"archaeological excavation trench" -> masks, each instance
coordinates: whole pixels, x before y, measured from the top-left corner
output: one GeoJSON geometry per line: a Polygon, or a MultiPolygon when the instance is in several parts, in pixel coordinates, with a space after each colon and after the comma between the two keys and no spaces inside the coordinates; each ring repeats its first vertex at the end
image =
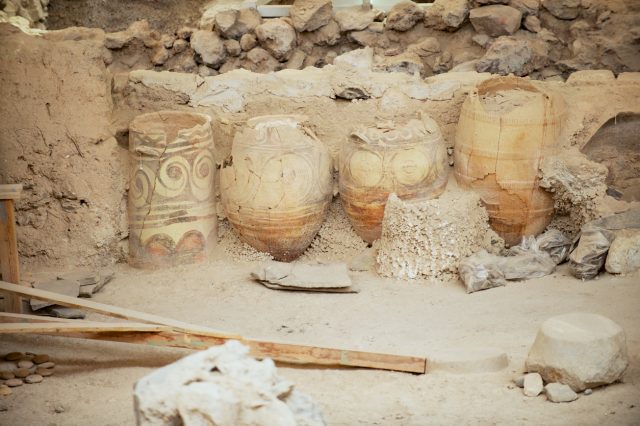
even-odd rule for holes
{"type": "Polygon", "coordinates": [[[0,0],[0,424],[31,425],[446,425],[471,424],[637,425],[640,419],[640,65],[640,4],[632,0],[441,0],[416,2],[395,0],[189,1],[0,0]]]}

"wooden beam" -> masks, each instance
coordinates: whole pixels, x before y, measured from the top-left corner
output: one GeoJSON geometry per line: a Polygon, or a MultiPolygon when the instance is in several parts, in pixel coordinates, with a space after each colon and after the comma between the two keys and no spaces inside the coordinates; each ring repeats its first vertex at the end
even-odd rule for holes
{"type": "Polygon", "coordinates": [[[0,184],[0,200],[15,200],[21,198],[22,188],[22,184],[0,184]]]}
{"type": "Polygon", "coordinates": [[[25,314],[12,313],[4,312],[0,312],[0,323],[49,323],[51,322],[58,323],[62,322],[71,323],[81,322],[85,320],[75,319],[70,319],[46,316],[25,314]]]}
{"type": "MultiPolygon", "coordinates": [[[[14,203],[13,199],[1,199],[4,195],[0,194],[0,270],[3,280],[12,283],[18,284],[20,281],[19,262],[14,212],[14,203]]],[[[4,310],[8,312],[22,313],[22,301],[20,295],[4,292],[4,310]]],[[[14,185],[2,185],[2,187],[9,186],[14,185]]]]}
{"type": "Polygon", "coordinates": [[[144,323],[156,324],[168,326],[177,331],[186,331],[191,333],[195,332],[218,337],[230,339],[239,339],[241,336],[221,332],[210,328],[186,323],[163,317],[99,303],[92,301],[66,296],[51,292],[17,285],[2,281],[0,281],[0,291],[11,292],[27,298],[36,298],[42,300],[51,301],[63,306],[81,309],[113,317],[136,321],[144,323]]]}
{"type": "MultiPolygon", "coordinates": [[[[223,344],[228,339],[212,336],[166,330],[155,332],[141,324],[121,324],[105,323],[101,328],[97,322],[89,325],[61,323],[57,324],[0,324],[0,333],[31,333],[62,337],[68,337],[147,345],[158,347],[170,347],[200,350],[223,344]]],[[[270,358],[278,362],[293,364],[354,367],[407,372],[422,374],[426,373],[426,359],[418,357],[338,349],[246,339],[236,339],[249,347],[251,355],[259,359],[270,358]]]]}

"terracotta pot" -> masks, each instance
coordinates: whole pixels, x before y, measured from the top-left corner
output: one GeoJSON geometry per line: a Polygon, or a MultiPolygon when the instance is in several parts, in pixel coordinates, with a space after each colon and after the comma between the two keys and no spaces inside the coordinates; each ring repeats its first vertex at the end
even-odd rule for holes
{"type": "Polygon", "coordinates": [[[472,91],[463,105],[457,129],[455,147],[455,175],[458,183],[478,192],[488,212],[492,228],[510,245],[518,244],[523,236],[540,234],[546,227],[554,215],[554,202],[552,195],[538,186],[539,167],[545,156],[553,154],[565,115],[565,104],[558,95],[542,91],[529,81],[516,77],[500,77],[485,81],[472,91]],[[504,96],[501,102],[510,105],[507,112],[497,108],[488,108],[480,98],[494,95],[500,91],[504,96]],[[517,89],[527,97],[522,103],[508,101],[514,92],[503,92],[517,89]]]}
{"type": "Polygon", "coordinates": [[[413,119],[402,125],[391,123],[374,128],[361,128],[353,132],[344,145],[340,157],[340,194],[346,212],[357,234],[370,244],[380,237],[382,220],[387,199],[391,193],[396,193],[401,200],[423,201],[437,197],[445,190],[448,170],[446,148],[439,126],[429,117],[424,115],[420,120],[413,119]]]}
{"type": "Polygon", "coordinates": [[[311,243],[324,221],[332,195],[332,162],[328,150],[304,124],[306,116],[274,115],[254,118],[248,121],[246,127],[235,135],[230,162],[221,170],[220,179],[222,202],[227,218],[242,240],[258,250],[269,253],[277,260],[290,261],[301,255],[311,243]]]}
{"type": "Polygon", "coordinates": [[[217,221],[213,180],[215,168],[213,153],[214,148],[211,127],[211,120],[207,115],[175,111],[161,111],[138,116],[131,122],[129,134],[130,166],[130,185],[128,197],[129,227],[129,263],[134,267],[153,268],[205,261],[217,243],[217,221]]]}

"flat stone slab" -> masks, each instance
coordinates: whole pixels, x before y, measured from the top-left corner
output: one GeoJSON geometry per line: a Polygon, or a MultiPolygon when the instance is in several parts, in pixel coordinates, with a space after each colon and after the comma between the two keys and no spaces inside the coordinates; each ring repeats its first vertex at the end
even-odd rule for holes
{"type": "Polygon", "coordinates": [[[628,359],[625,335],[621,327],[611,320],[601,315],[586,313],[571,313],[550,318],[543,323],[536,337],[525,364],[526,372],[539,372],[546,383],[556,382],[568,385],[576,392],[612,383],[621,378],[629,363],[628,359]]]}
{"type": "Polygon", "coordinates": [[[427,355],[427,372],[433,372],[438,371],[455,374],[483,373],[500,371],[508,366],[508,358],[505,352],[497,348],[485,347],[469,347],[435,351],[427,355]]]}
{"type": "Polygon", "coordinates": [[[544,390],[548,400],[555,403],[571,402],[578,399],[578,395],[569,386],[559,383],[551,383],[545,386],[544,390]]]}
{"type": "MultiPolygon", "coordinates": [[[[79,289],[80,285],[77,281],[71,280],[51,280],[47,281],[34,283],[34,288],[72,297],[77,297],[79,294],[79,289]]],[[[37,299],[31,299],[30,302],[31,308],[35,311],[54,305],[56,303],[37,299]]]]}

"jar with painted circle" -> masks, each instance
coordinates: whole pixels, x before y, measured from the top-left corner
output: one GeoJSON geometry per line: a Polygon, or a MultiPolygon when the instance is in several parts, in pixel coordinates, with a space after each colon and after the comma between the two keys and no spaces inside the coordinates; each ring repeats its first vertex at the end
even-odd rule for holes
{"type": "Polygon", "coordinates": [[[367,242],[371,243],[380,237],[382,221],[387,200],[391,193],[396,193],[400,199],[407,201],[422,201],[438,197],[445,189],[448,171],[446,147],[440,130],[436,122],[426,114],[421,114],[420,119],[411,119],[403,124],[391,121],[372,127],[362,127],[352,132],[342,149],[340,157],[340,195],[346,212],[357,234],[367,242]]]}
{"type": "Polygon", "coordinates": [[[262,252],[270,253],[276,260],[290,261],[298,257],[308,248],[325,219],[332,196],[332,161],[328,150],[306,124],[308,117],[295,115],[271,115],[251,118],[244,128],[235,135],[230,158],[225,164],[220,173],[221,198],[226,216],[241,240],[262,252]]]}
{"type": "Polygon", "coordinates": [[[129,129],[130,175],[128,198],[129,234],[129,262],[132,266],[144,268],[157,268],[204,261],[209,257],[217,242],[217,221],[214,186],[214,148],[210,117],[203,114],[175,111],[160,111],[137,116],[131,123],[129,129]]]}

